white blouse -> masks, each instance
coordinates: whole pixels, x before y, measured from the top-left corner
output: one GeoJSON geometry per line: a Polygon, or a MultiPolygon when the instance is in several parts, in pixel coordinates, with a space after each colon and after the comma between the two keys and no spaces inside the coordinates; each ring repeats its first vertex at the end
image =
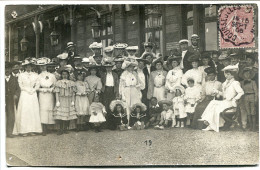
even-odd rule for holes
{"type": "Polygon", "coordinates": [[[46,71],[43,72],[39,74],[39,79],[40,87],[43,88],[50,88],[50,87],[55,85],[56,81],[55,75],[46,71]]]}
{"type": "Polygon", "coordinates": [[[182,69],[181,71],[180,67],[177,67],[169,71],[166,77],[166,82],[165,86],[167,90],[173,91],[173,90],[176,85],[180,85],[181,84],[181,80],[183,75],[182,69]]]}
{"type": "Polygon", "coordinates": [[[188,86],[187,79],[189,78],[193,78],[194,80],[194,85],[199,84],[203,83],[202,82],[202,74],[200,70],[198,69],[194,69],[194,68],[189,70],[183,75],[182,80],[182,84],[188,86]]]}

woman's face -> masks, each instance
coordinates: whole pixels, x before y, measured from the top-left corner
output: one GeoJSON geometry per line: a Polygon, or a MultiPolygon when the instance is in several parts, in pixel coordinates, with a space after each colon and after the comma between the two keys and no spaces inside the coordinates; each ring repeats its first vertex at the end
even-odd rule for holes
{"type": "Polygon", "coordinates": [[[30,72],[32,70],[32,66],[33,65],[29,64],[25,66],[25,71],[30,72]]]}
{"type": "Polygon", "coordinates": [[[188,85],[189,87],[193,87],[194,86],[194,82],[192,81],[188,81],[188,85]]]}
{"type": "Polygon", "coordinates": [[[102,57],[100,56],[96,56],[98,57],[94,57],[94,61],[95,60],[97,64],[101,64],[102,60],[102,57]]]}
{"type": "Polygon", "coordinates": [[[69,76],[67,72],[63,71],[61,77],[62,75],[62,79],[68,79],[68,75],[69,76]]]}
{"type": "Polygon", "coordinates": [[[121,69],[122,67],[122,62],[116,62],[116,67],[117,69],[121,69]]]}
{"type": "Polygon", "coordinates": [[[209,74],[207,74],[207,78],[210,82],[211,81],[215,80],[215,74],[213,73],[209,74]]]}
{"type": "Polygon", "coordinates": [[[204,66],[208,66],[209,60],[208,58],[204,58],[203,57],[202,62],[204,66]]]}
{"type": "Polygon", "coordinates": [[[172,61],[172,67],[174,68],[178,66],[180,64],[176,61],[172,61]]]}
{"type": "Polygon", "coordinates": [[[250,79],[250,71],[247,71],[243,73],[246,80],[250,79]]]}
{"type": "Polygon", "coordinates": [[[155,68],[156,66],[156,70],[161,70],[162,68],[162,63],[158,62],[160,63],[156,63],[155,68]]]}
{"type": "Polygon", "coordinates": [[[137,113],[140,113],[141,111],[140,107],[137,107],[136,110],[137,113]]]}
{"type": "Polygon", "coordinates": [[[83,81],[83,76],[84,75],[80,74],[77,76],[77,80],[82,81],[83,81]]]}
{"type": "Polygon", "coordinates": [[[97,72],[96,69],[91,69],[90,73],[92,74],[90,75],[96,75],[97,72]]]}
{"type": "Polygon", "coordinates": [[[197,61],[193,61],[192,64],[193,69],[194,68],[198,68],[198,62],[197,61]]]}
{"type": "Polygon", "coordinates": [[[138,67],[141,69],[143,69],[145,65],[143,61],[139,61],[138,63],[138,67]]]}
{"type": "Polygon", "coordinates": [[[225,72],[224,74],[227,80],[231,80],[233,78],[235,77],[230,73],[228,71],[227,73],[225,72]]]}
{"type": "Polygon", "coordinates": [[[129,65],[127,68],[128,71],[130,72],[134,71],[134,66],[133,65],[129,65]]]}
{"type": "Polygon", "coordinates": [[[42,65],[41,67],[40,65],[40,70],[42,71],[46,71],[47,70],[47,66],[46,65],[42,65]]]}
{"type": "Polygon", "coordinates": [[[118,113],[122,112],[122,108],[121,105],[117,105],[116,108],[116,109],[118,113]]]}
{"type": "Polygon", "coordinates": [[[67,60],[61,60],[60,62],[60,66],[63,67],[67,65],[67,60]]]}
{"type": "Polygon", "coordinates": [[[218,55],[217,54],[213,54],[212,57],[212,59],[214,62],[218,62],[218,55]]]}
{"type": "Polygon", "coordinates": [[[154,107],[155,106],[157,105],[157,101],[154,97],[151,101],[151,103],[154,107]]]}

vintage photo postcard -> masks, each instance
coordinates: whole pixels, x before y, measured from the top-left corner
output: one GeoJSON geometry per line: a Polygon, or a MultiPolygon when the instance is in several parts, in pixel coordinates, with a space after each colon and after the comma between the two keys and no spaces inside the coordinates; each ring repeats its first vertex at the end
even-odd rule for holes
{"type": "Polygon", "coordinates": [[[5,141],[5,152],[6,162],[0,162],[8,167],[19,166],[59,166],[110,167],[217,166],[259,166],[259,106],[258,31],[258,4],[241,2],[197,2],[183,3],[170,1],[153,3],[129,2],[124,3],[90,3],[68,4],[64,3],[50,4],[5,4],[5,38],[5,59],[1,60],[5,63],[4,75],[5,87],[5,134],[1,134],[5,141]]]}

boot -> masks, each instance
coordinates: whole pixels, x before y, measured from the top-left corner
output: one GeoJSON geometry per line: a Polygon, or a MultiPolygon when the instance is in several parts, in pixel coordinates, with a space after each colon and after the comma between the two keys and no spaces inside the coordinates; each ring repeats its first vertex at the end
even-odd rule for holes
{"type": "Polygon", "coordinates": [[[248,116],[249,130],[252,131],[253,127],[252,120],[252,116],[248,116]]]}
{"type": "Polygon", "coordinates": [[[252,115],[252,131],[254,131],[255,133],[256,129],[256,116],[254,115],[252,115]]]}
{"type": "Polygon", "coordinates": [[[64,121],[64,126],[63,127],[64,129],[63,130],[65,134],[68,134],[69,133],[68,129],[69,125],[69,121],[64,121]]]}
{"type": "Polygon", "coordinates": [[[61,120],[60,124],[60,128],[57,133],[57,135],[62,135],[63,133],[63,122],[61,120]]]}
{"type": "Polygon", "coordinates": [[[184,123],[185,122],[181,121],[181,128],[184,128],[184,123]]]}
{"type": "Polygon", "coordinates": [[[180,121],[178,121],[175,126],[177,128],[181,127],[180,126],[180,121]]]}
{"type": "Polygon", "coordinates": [[[42,124],[42,130],[43,128],[42,136],[46,136],[46,129],[47,129],[45,124],[42,124]]]}
{"type": "Polygon", "coordinates": [[[99,132],[98,127],[99,126],[94,126],[95,132],[98,133],[99,132]]]}

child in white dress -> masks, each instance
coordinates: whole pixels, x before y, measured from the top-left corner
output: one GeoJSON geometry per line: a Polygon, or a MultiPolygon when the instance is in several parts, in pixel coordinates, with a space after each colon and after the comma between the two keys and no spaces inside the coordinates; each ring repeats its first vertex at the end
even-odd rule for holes
{"type": "Polygon", "coordinates": [[[102,103],[99,102],[99,96],[97,95],[95,95],[94,100],[90,106],[90,114],[91,114],[89,122],[94,124],[95,132],[102,132],[101,129],[101,124],[106,121],[105,116],[107,113],[105,107],[102,103]]]}
{"type": "Polygon", "coordinates": [[[184,90],[183,86],[175,86],[174,90],[176,94],[172,101],[173,103],[174,116],[176,117],[176,123],[175,127],[173,123],[172,127],[180,128],[178,127],[184,127],[185,117],[186,119],[187,115],[184,108],[184,90]]]}
{"type": "Polygon", "coordinates": [[[187,81],[188,86],[185,90],[184,100],[185,102],[185,111],[187,115],[186,124],[186,125],[190,125],[190,121],[191,122],[193,118],[193,114],[195,111],[196,106],[201,99],[202,93],[202,86],[198,84],[196,85],[194,85],[194,79],[192,78],[188,78],[187,81]]]}
{"type": "Polygon", "coordinates": [[[161,105],[162,105],[163,111],[161,113],[161,119],[159,125],[157,125],[156,124],[155,129],[162,129],[163,131],[164,127],[169,127],[171,123],[173,125],[177,124],[176,123],[175,118],[175,116],[172,109],[169,108],[172,106],[172,101],[167,100],[163,100],[158,103],[161,105]]]}

